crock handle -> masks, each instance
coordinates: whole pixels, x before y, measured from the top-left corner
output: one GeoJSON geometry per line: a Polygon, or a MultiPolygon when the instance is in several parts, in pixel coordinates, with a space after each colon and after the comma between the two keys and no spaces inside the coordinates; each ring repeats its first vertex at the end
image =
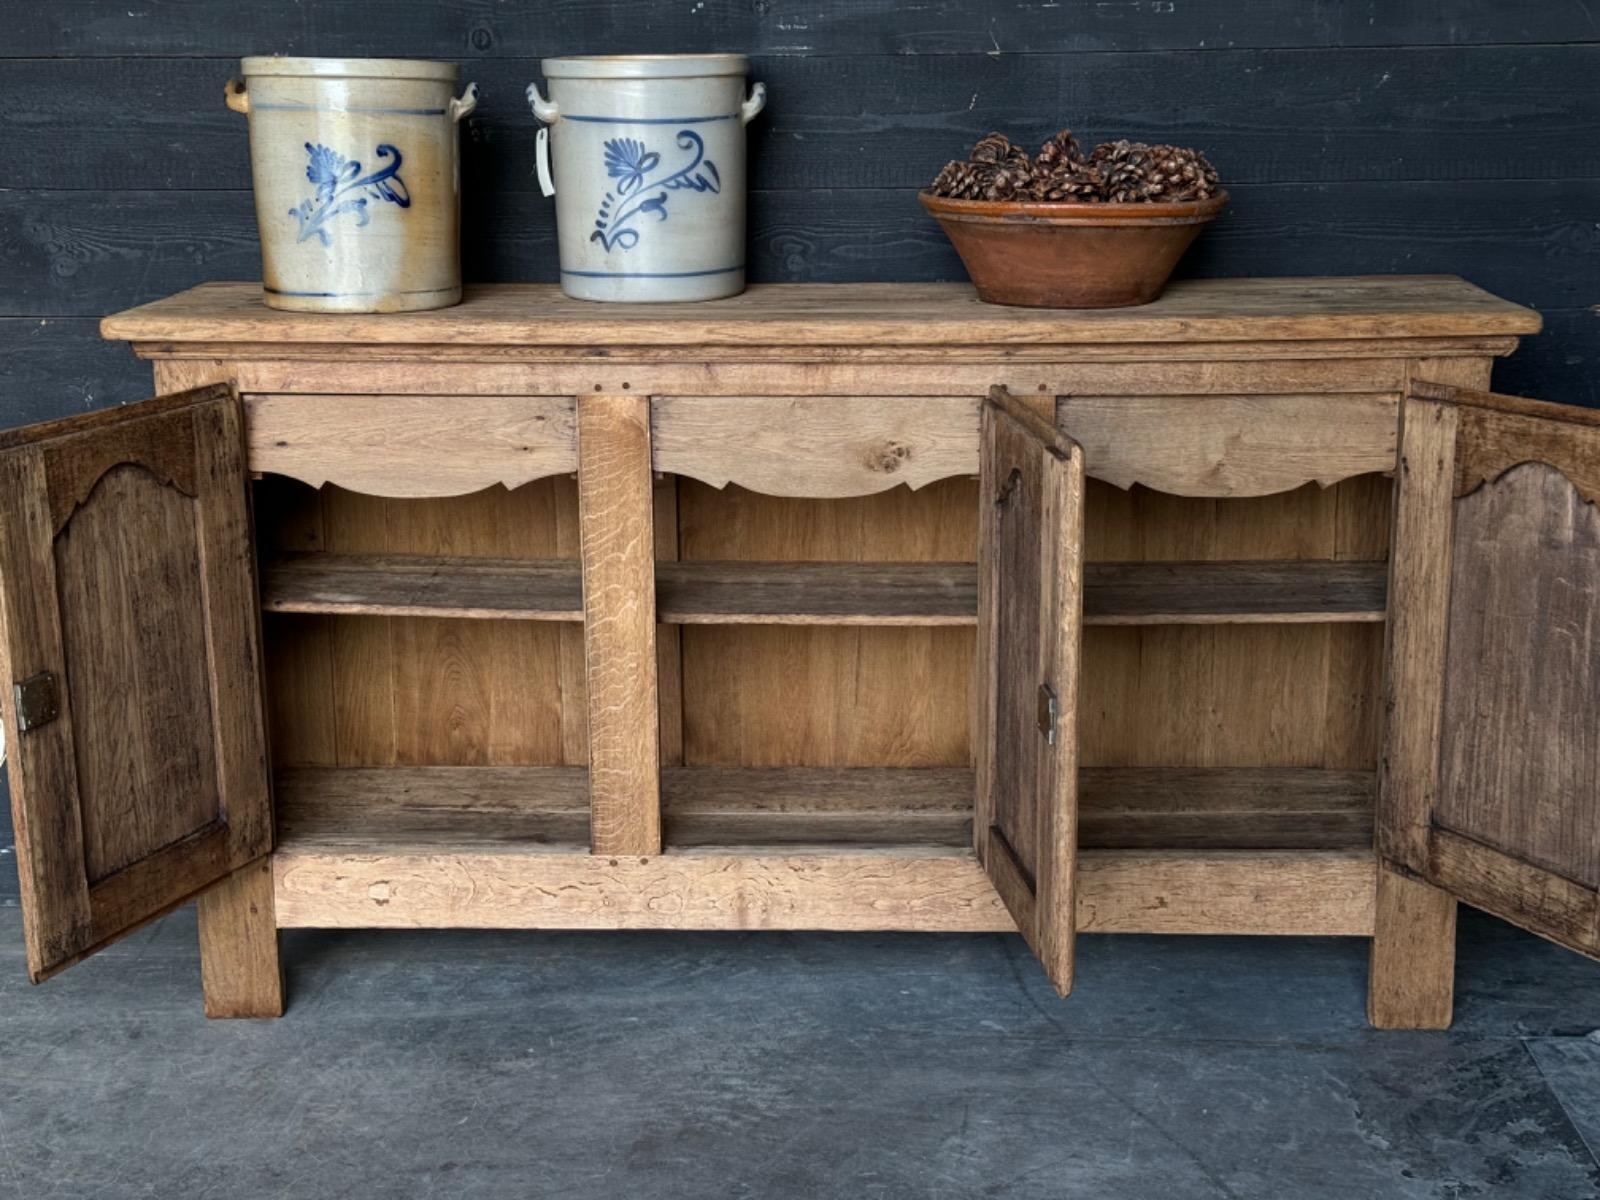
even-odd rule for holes
{"type": "Polygon", "coordinates": [[[448,107],[448,112],[452,121],[457,123],[469,115],[475,110],[478,100],[478,89],[476,83],[469,83],[461,96],[450,101],[448,107]]]}
{"type": "Polygon", "coordinates": [[[238,78],[234,78],[227,81],[225,85],[225,101],[229,109],[242,114],[248,114],[250,107],[248,94],[244,82],[238,78]]]}
{"type": "Polygon", "coordinates": [[[534,115],[541,121],[548,125],[556,122],[559,118],[559,110],[557,105],[543,96],[540,92],[536,83],[529,83],[526,94],[534,115]]]}
{"type": "Polygon", "coordinates": [[[747,124],[757,116],[764,108],[766,101],[766,89],[764,83],[756,82],[751,87],[750,97],[740,106],[740,118],[742,124],[747,124]]]}

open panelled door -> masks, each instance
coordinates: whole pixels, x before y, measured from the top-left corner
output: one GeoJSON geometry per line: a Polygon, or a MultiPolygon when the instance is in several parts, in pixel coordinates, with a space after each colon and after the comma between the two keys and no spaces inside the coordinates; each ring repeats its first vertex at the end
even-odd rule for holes
{"type": "Polygon", "coordinates": [[[1403,400],[1391,574],[1387,715],[1378,838],[1382,858],[1463,900],[1587,955],[1600,956],[1600,509],[1600,413],[1417,382],[1403,400]]]}
{"type": "Polygon", "coordinates": [[[227,386],[216,386],[0,434],[0,681],[30,978],[38,982],[271,850],[272,826],[260,675],[260,645],[240,401],[227,386]]]}
{"type": "Polygon", "coordinates": [[[983,406],[981,424],[977,777],[974,837],[977,856],[1061,996],[1071,989],[1075,922],[1074,889],[1077,812],[1077,704],[1082,615],[1082,558],[1084,467],[1082,449],[1032,410],[997,387],[983,406]]]}

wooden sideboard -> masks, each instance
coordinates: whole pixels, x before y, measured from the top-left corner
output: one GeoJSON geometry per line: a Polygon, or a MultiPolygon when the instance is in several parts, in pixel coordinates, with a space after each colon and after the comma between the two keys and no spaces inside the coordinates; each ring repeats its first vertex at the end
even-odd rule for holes
{"type": "Polygon", "coordinates": [[[963,285],[774,285],[710,305],[583,305],[546,286],[480,286],[449,311],[364,317],[270,312],[252,284],[212,284],[106,319],[104,331],[154,362],[158,400],[0,435],[5,706],[31,976],[45,976],[197,894],[207,1013],[276,1016],[285,1004],[276,930],[290,926],[1022,931],[1062,993],[1071,986],[1074,932],[1318,934],[1371,937],[1370,1018],[1381,1027],[1440,1027],[1449,1023],[1457,897],[1592,954],[1600,950],[1594,594],[1600,430],[1591,413],[1485,395],[1491,367],[1539,318],[1452,277],[1196,281],[1143,308],[1067,312],[987,307],[963,285]]]}

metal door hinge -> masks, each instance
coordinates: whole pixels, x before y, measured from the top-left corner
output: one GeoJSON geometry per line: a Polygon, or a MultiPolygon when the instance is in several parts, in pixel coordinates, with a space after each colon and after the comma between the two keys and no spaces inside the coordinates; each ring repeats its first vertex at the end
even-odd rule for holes
{"type": "Polygon", "coordinates": [[[1048,744],[1054,745],[1056,740],[1056,730],[1058,714],[1058,699],[1048,684],[1040,684],[1038,691],[1037,721],[1040,732],[1044,734],[1048,744]]]}
{"type": "Polygon", "coordinates": [[[49,671],[44,671],[14,684],[14,696],[16,725],[19,732],[27,732],[47,724],[60,715],[59,694],[56,675],[49,671]]]}

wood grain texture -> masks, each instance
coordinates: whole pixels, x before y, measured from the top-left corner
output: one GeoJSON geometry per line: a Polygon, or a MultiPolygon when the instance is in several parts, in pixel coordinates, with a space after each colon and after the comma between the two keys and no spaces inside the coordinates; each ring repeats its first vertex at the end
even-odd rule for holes
{"type": "MultiPolygon", "coordinates": [[[[215,741],[195,734],[212,725],[212,703],[205,659],[194,652],[207,641],[201,562],[195,546],[195,502],[136,464],[111,467],[54,542],[66,670],[64,684],[73,708],[78,803],[83,821],[84,865],[90,886],[156,850],[222,818],[215,741]]],[[[186,456],[193,461],[192,424],[184,422],[186,456]]]]}
{"type": "Polygon", "coordinates": [[[1600,894],[1593,887],[1567,879],[1544,867],[1526,862],[1441,827],[1430,831],[1428,878],[1450,894],[1533,932],[1593,958],[1600,958],[1600,894]]]}
{"type": "Polygon", "coordinates": [[[654,565],[655,543],[651,481],[650,403],[646,396],[620,394],[582,396],[578,400],[579,510],[583,573],[585,654],[589,718],[592,848],[596,854],[654,854],[660,849],[659,770],[659,728],[654,565]]]}
{"type": "MultiPolygon", "coordinates": [[[[965,766],[969,761],[972,632],[961,628],[696,627],[684,627],[685,761],[692,765],[965,766]]],[[[694,481],[683,481],[680,491],[681,552],[684,562],[866,561],[973,561],[976,545],[976,484],[965,480],[949,480],[912,492],[903,488],[847,500],[798,500],[763,496],[732,486],[722,492],[694,481]]]]}
{"type": "Polygon", "coordinates": [[[1569,421],[1562,412],[1519,412],[1464,405],[1457,409],[1461,430],[1456,462],[1455,495],[1463,496],[1525,463],[1543,463],[1560,472],[1581,497],[1591,505],[1600,499],[1600,461],[1596,460],[1594,423],[1585,410],[1569,421]]]}
{"type": "Polygon", "coordinates": [[[884,397],[866,403],[859,397],[825,396],[775,400],[765,397],[677,396],[657,398],[652,405],[652,451],[655,470],[691,477],[720,488],[734,482],[767,495],[826,498],[871,494],[904,484],[914,489],[950,476],[977,473],[978,400],[973,397],[919,396],[884,397]]]}
{"type": "MultiPolygon", "coordinates": [[[[1511,46],[1586,42],[1594,32],[1584,12],[1560,5],[1510,11],[1493,0],[1463,0],[1446,13],[1401,4],[1369,9],[1293,10],[1273,14],[1218,2],[1176,9],[1159,21],[1133,21],[1090,0],[1066,0],[1058,10],[1016,10],[968,0],[934,9],[902,11],[887,0],[825,0],[807,10],[806,28],[796,29],[791,10],[730,7],[715,12],[727,40],[769,60],[808,55],[917,56],[986,53],[1000,43],[1008,54],[1022,44],[1034,55],[1136,52],[1161,60],[1161,50],[1190,51],[1198,45],[1236,50],[1417,46],[1511,46]]],[[[108,9],[92,0],[60,0],[45,11],[18,11],[7,54],[26,56],[68,54],[92,59],[171,56],[231,58],[241,43],[278,46],[283,54],[316,54],[333,43],[356,55],[472,55],[481,60],[582,53],[601,41],[624,40],[648,19],[653,50],[693,53],[705,47],[704,14],[664,12],[646,0],[621,0],[600,14],[581,4],[558,4],[538,13],[506,8],[494,0],[461,0],[445,8],[420,0],[401,0],[385,9],[381,22],[363,8],[333,10],[312,29],[292,11],[264,8],[231,13],[191,8],[182,0],[155,0],[144,10],[108,9]]]]}
{"type": "Polygon", "coordinates": [[[1312,481],[1327,486],[1351,476],[1392,469],[1395,451],[1397,398],[1389,395],[1343,396],[1333,403],[1327,395],[1241,396],[1079,396],[1060,397],[1057,418],[1061,428],[1083,445],[1089,474],[1125,489],[1136,483],[1172,494],[1206,496],[1256,496],[1292,490],[1312,481]]]}
{"type": "Polygon", "coordinates": [[[421,615],[442,617],[582,622],[583,616],[581,564],[571,559],[525,560],[412,555],[344,555],[305,553],[281,556],[269,563],[263,573],[262,606],[266,612],[374,615],[421,615]]]}
{"type": "Polygon", "coordinates": [[[250,470],[285,475],[316,486],[331,482],[346,489],[373,496],[424,497],[461,495],[499,484],[509,489],[534,480],[577,470],[573,398],[567,397],[430,396],[301,394],[247,396],[250,470]]]}
{"type": "Polygon", "coordinates": [[[1370,1025],[1380,1029],[1448,1029],[1452,1018],[1456,939],[1456,901],[1452,895],[1381,865],[1378,869],[1374,933],[1370,951],[1367,1012],[1370,1025]]]}
{"type": "MultiPolygon", "coordinates": [[[[494,764],[583,763],[587,759],[580,628],[537,622],[486,619],[469,628],[428,608],[396,603],[408,616],[367,616],[363,600],[306,605],[335,612],[334,617],[267,613],[268,645],[279,733],[273,753],[281,764],[377,765],[427,761],[494,764]]],[[[321,563],[358,560],[460,563],[462,578],[493,574],[495,564],[545,563],[578,593],[576,486],[566,477],[446,499],[407,500],[366,497],[330,487],[316,493],[292,481],[257,484],[257,513],[265,555],[272,560],[309,550],[321,563]]]]}
{"type": "MultiPolygon", "coordinates": [[[[1592,889],[1600,887],[1600,721],[1596,721],[1595,699],[1600,693],[1600,628],[1596,621],[1596,588],[1600,581],[1600,514],[1558,469],[1529,461],[1455,502],[1438,788],[1432,822],[1592,889]]],[[[1600,429],[1574,428],[1587,435],[1589,459],[1600,464],[1600,429]]],[[[1459,431],[1463,443],[1474,435],[1471,427],[1459,431]]]]}
{"type": "Polygon", "coordinates": [[[656,348],[611,347],[603,357],[577,346],[458,346],[417,343],[376,346],[180,344],[136,344],[135,349],[161,362],[210,363],[210,373],[235,380],[246,395],[323,395],[341,389],[364,394],[377,386],[394,395],[445,396],[460,393],[465,369],[479,394],[514,397],[551,389],[576,394],[646,390],[658,396],[815,397],[979,396],[998,382],[1016,395],[1273,395],[1312,392],[1336,396],[1403,390],[1410,375],[1407,353],[1486,356],[1507,351],[1515,340],[1499,337],[1268,342],[1187,343],[1180,352],[1158,343],[1107,343],[1000,347],[744,346],[697,347],[692,357],[656,348]]]}
{"type": "Polygon", "coordinates": [[[239,869],[197,897],[200,957],[205,1014],[212,1018],[261,1018],[282,1016],[285,1006],[284,983],[273,903],[273,880],[270,860],[265,858],[239,869]]]}
{"type": "MultiPolygon", "coordinates": [[[[974,625],[977,619],[977,571],[971,563],[656,562],[658,620],[663,624],[974,625]]],[[[582,621],[581,568],[573,561],[302,553],[282,556],[268,563],[263,573],[262,606],[266,612],[582,621]]],[[[1085,624],[1304,623],[1338,621],[1379,622],[1385,615],[1386,566],[1377,562],[1262,562],[1232,563],[1098,563],[1085,566],[1085,624]]]]}
{"type": "MultiPolygon", "coordinates": [[[[1543,308],[1578,311],[1591,296],[1584,284],[1599,253],[1581,237],[1600,191],[1600,179],[1523,179],[1453,183],[1360,181],[1232,186],[1228,216],[1202,237],[1178,271],[1196,280],[1226,274],[1323,276],[1415,270],[1419,256],[1543,308]]],[[[210,279],[259,279],[258,233],[250,191],[93,191],[0,193],[0,242],[12,248],[15,271],[4,312],[58,316],[98,316],[210,279]]],[[[912,200],[911,188],[890,204],[882,192],[850,198],[833,189],[751,192],[749,268],[752,278],[772,283],[854,283],[866,278],[912,282],[960,281],[966,273],[942,232],[912,200]]],[[[542,203],[525,194],[465,193],[464,273],[469,281],[555,280],[558,268],[553,221],[533,217],[542,203]]],[[[241,156],[246,148],[235,118],[219,108],[215,120],[233,122],[228,134],[241,156]]],[[[937,150],[935,162],[952,152],[948,142],[937,150]]],[[[237,68],[229,63],[215,78],[224,79],[237,68]]]]}
{"type": "MultiPolygon", "coordinates": [[[[285,841],[389,852],[474,842],[525,849],[529,853],[582,851],[588,836],[587,775],[577,767],[427,767],[289,768],[275,776],[280,834],[285,841]]],[[[664,841],[669,848],[808,846],[970,846],[976,777],[970,768],[816,768],[664,767],[662,777],[664,841]]],[[[1370,846],[1374,788],[1372,772],[1285,768],[1160,769],[1091,768],[1080,772],[1080,847],[1088,849],[1279,850],[1348,849],[1370,846]]]]}
{"type": "Polygon", "coordinates": [[[628,346],[731,345],[1066,345],[1116,341],[1162,343],[1502,335],[1537,332],[1538,316],[1451,276],[1358,278],[1222,279],[1179,281],[1154,303],[1133,308],[1053,312],[982,304],[968,286],[956,284],[805,284],[753,286],[734,304],[596,306],[564,297],[553,284],[479,285],[457,306],[432,312],[371,315],[296,313],[262,307],[256,284],[212,283],[106,318],[101,325],[105,337],[139,342],[189,342],[628,346]]]}
{"type": "Polygon", "coordinates": [[[1386,648],[1384,747],[1381,763],[1377,845],[1380,853],[1422,876],[1427,870],[1427,840],[1433,804],[1437,795],[1441,704],[1443,698],[1450,577],[1451,499],[1456,439],[1456,410],[1433,401],[1407,400],[1402,405],[1400,448],[1397,470],[1386,648]]]}
{"type": "Polygon", "coordinates": [[[1084,461],[1082,449],[1032,409],[997,387],[982,410],[978,567],[979,591],[977,702],[974,737],[978,749],[974,828],[975,852],[1061,996],[1072,990],[1074,881],[1077,842],[1078,704],[1082,626],[1084,461]]]}
{"type": "MultiPolygon", "coordinates": [[[[1595,46],[1459,47],[1455,10],[1438,14],[1431,46],[1326,49],[1311,58],[1297,51],[1238,50],[1226,33],[1202,34],[1168,54],[1137,44],[1143,37],[1170,46],[1164,23],[1234,25],[1224,18],[1128,17],[1090,53],[1063,60],[1042,50],[1067,35],[1063,17],[1081,1],[1058,10],[1018,10],[973,2],[922,20],[866,3],[851,18],[792,10],[753,16],[731,5],[697,19],[715,22],[715,41],[755,53],[777,23],[807,25],[782,37],[786,51],[759,60],[757,70],[775,96],[790,97],[780,114],[752,126],[751,180],[754,188],[914,188],[928,182],[928,166],[972,139],[972,128],[1002,128],[1034,146],[1053,131],[1045,114],[1072,112],[1084,96],[1124,89],[1131,96],[1171,88],[1191,97],[1183,125],[1190,143],[1205,146],[1236,182],[1541,178],[1558,171],[1591,176],[1594,159],[1581,154],[1554,168],[1548,158],[1568,152],[1600,108],[1583,90],[1596,62],[1595,46]],[[901,30],[926,23],[967,29],[966,43],[934,57],[901,30]],[[1464,78],[1519,102],[1459,113],[1448,99],[1464,78]],[[850,146],[853,160],[806,171],[804,145],[850,146]],[[1337,120],[1345,138],[1321,154],[1295,131],[1332,128],[1337,120]],[[877,57],[861,51],[895,34],[902,45],[877,57]],[[842,26],[862,29],[860,45],[842,44],[842,26]],[[731,31],[749,22],[766,28],[748,40],[731,31]],[[1131,42],[1140,53],[1107,52],[1131,42]],[[1270,108],[1279,120],[1249,119],[1270,108]]],[[[324,52],[375,40],[367,27],[344,39],[321,27],[230,41],[217,59],[190,58],[182,36],[195,18],[188,12],[167,22],[176,57],[125,57],[112,42],[109,59],[71,61],[0,63],[0,98],[17,117],[17,163],[0,177],[0,187],[101,187],[248,188],[248,155],[224,113],[196,122],[183,98],[212,93],[237,65],[238,48],[310,40],[324,52]],[[99,170],[53,151],[42,129],[85,126],[84,152],[104,161],[99,170]],[[170,149],[157,173],[138,152],[157,143],[170,149]],[[97,88],[108,106],[95,127],[86,94],[97,88]]],[[[463,193],[535,192],[525,165],[533,154],[532,132],[510,105],[484,103],[469,121],[463,141],[463,193]]],[[[480,53],[476,39],[507,22],[502,8],[443,43],[402,42],[392,54],[457,60],[487,96],[516,96],[540,70],[539,56],[560,53],[541,37],[525,58],[480,53]]],[[[640,17],[637,3],[595,19],[590,36],[573,38],[566,52],[591,53],[596,45],[654,50],[663,34],[659,9],[640,17]]],[[[1085,124],[1090,135],[1159,141],[1173,134],[1158,112],[1132,106],[1085,124]]],[[[708,33],[693,41],[694,15],[670,17],[690,51],[703,49],[708,33]]],[[[386,25],[393,14],[359,9],[349,25],[386,25]]],[[[1080,17],[1080,30],[1115,24],[1102,15],[1080,17]]],[[[1354,24],[1352,12],[1331,24],[1354,24]]]]}
{"type": "MultiPolygon", "coordinates": [[[[1346,684],[1330,674],[1330,665],[1350,652],[1375,657],[1375,627],[1369,624],[1107,628],[1086,619],[1085,677],[1095,682],[1086,692],[1080,729],[1085,763],[1097,765],[1198,766],[1258,765],[1369,768],[1375,764],[1375,745],[1363,741],[1359,714],[1376,706],[1371,672],[1346,684]]],[[[1127,493],[1091,481],[1086,512],[1086,547],[1091,559],[1158,562],[1253,559],[1257,564],[1336,561],[1341,538],[1377,530],[1365,555],[1383,555],[1385,510],[1349,509],[1346,498],[1369,490],[1371,481],[1362,477],[1325,489],[1312,485],[1273,497],[1217,500],[1168,496],[1138,487],[1127,493]]]]}
{"type": "MultiPolygon", "coordinates": [[[[969,849],[808,853],[801,850],[765,855],[688,851],[649,858],[498,852],[478,846],[391,853],[290,845],[272,858],[279,927],[370,928],[781,929],[930,932],[1009,932],[1017,928],[969,849]]],[[[1086,851],[1080,865],[1076,920],[1080,932],[1371,936],[1375,869],[1369,851],[1254,852],[1086,851]]]]}
{"type": "Polygon", "coordinates": [[[270,850],[272,837],[260,676],[258,620],[238,402],[224,386],[10,435],[0,459],[16,519],[3,523],[3,607],[8,681],[49,670],[57,677],[63,714],[24,734],[7,703],[12,785],[31,977],[39,979],[123,934],[270,850]],[[177,478],[186,480],[193,495],[172,492],[177,478]],[[58,534],[51,513],[61,513],[65,522],[58,534]]]}

